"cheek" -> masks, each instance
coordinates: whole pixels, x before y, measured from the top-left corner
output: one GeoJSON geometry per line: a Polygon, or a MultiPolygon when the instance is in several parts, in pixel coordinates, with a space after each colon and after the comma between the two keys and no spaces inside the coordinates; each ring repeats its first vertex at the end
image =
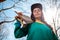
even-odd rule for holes
{"type": "Polygon", "coordinates": [[[40,12],[36,13],[34,13],[34,16],[41,16],[42,13],[40,12]]]}
{"type": "Polygon", "coordinates": [[[35,12],[32,14],[35,16],[37,16],[35,12]]]}
{"type": "Polygon", "coordinates": [[[33,12],[34,17],[41,17],[42,16],[42,12],[33,12]]]}
{"type": "Polygon", "coordinates": [[[42,12],[40,12],[37,14],[41,16],[42,14],[42,12]]]}

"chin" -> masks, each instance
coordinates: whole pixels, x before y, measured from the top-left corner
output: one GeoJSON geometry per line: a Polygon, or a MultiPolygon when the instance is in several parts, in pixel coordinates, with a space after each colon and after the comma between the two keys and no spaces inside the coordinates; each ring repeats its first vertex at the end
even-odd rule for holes
{"type": "Polygon", "coordinates": [[[36,16],[36,18],[40,18],[40,16],[36,16]]]}
{"type": "Polygon", "coordinates": [[[36,18],[40,18],[40,16],[36,16],[36,18]]]}

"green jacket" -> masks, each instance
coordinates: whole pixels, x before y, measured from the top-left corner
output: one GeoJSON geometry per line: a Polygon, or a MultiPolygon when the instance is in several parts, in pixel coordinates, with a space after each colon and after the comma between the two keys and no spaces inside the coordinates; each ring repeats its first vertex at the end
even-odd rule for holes
{"type": "Polygon", "coordinates": [[[27,40],[58,40],[57,36],[54,34],[54,33],[47,25],[36,22],[35,22],[28,24],[27,25],[25,28],[20,28],[21,25],[19,21],[17,19],[17,22],[15,24],[15,28],[14,32],[15,38],[20,38],[24,36],[28,35],[27,38],[27,40]]]}

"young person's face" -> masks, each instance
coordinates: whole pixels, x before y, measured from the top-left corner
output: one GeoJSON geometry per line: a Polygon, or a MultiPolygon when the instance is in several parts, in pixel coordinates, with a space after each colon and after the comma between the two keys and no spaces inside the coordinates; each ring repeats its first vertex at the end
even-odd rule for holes
{"type": "Polygon", "coordinates": [[[35,18],[35,19],[40,18],[42,13],[42,10],[38,8],[36,8],[33,10],[33,14],[35,18]]]}

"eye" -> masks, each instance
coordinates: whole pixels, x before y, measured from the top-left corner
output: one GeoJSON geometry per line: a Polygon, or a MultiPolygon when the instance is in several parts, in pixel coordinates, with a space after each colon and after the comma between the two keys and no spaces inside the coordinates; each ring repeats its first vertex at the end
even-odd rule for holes
{"type": "Polygon", "coordinates": [[[33,12],[36,12],[36,10],[33,10],[33,12]]]}

